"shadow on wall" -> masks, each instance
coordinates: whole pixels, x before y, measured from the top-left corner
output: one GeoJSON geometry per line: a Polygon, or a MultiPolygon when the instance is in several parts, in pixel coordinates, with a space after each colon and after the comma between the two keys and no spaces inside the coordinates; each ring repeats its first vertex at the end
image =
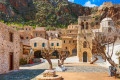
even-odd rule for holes
{"type": "Polygon", "coordinates": [[[45,69],[25,69],[23,70],[22,70],[10,72],[6,74],[1,74],[0,76],[0,80],[28,80],[35,79],[35,77],[39,75],[45,71],[45,69]]]}

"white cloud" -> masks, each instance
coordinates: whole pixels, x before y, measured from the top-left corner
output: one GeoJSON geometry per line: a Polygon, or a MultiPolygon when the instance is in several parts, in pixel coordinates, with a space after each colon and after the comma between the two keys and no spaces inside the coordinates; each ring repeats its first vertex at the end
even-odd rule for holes
{"type": "Polygon", "coordinates": [[[92,5],[90,1],[87,1],[84,5],[84,6],[91,7],[98,6],[94,4],[93,3],[92,5]]]}
{"type": "Polygon", "coordinates": [[[69,0],[67,1],[74,2],[74,0],[73,0],[69,0]]]}

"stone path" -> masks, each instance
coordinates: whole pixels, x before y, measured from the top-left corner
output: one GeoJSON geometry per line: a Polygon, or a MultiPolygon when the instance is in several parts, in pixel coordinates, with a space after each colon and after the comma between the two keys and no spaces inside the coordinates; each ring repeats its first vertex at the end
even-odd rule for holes
{"type": "MultiPolygon", "coordinates": [[[[42,73],[43,72],[45,72],[43,71],[49,68],[49,67],[48,63],[44,63],[40,64],[41,63],[36,63],[34,64],[30,64],[22,66],[21,66],[19,71],[11,72],[7,74],[3,75],[0,75],[0,80],[32,80],[30,79],[35,80],[35,77],[42,73]]],[[[73,65],[75,64],[65,64],[65,65],[67,69],[65,72],[62,73],[64,73],[69,72],[67,73],[78,72],[95,72],[99,73],[104,72],[108,72],[108,69],[100,66],[95,65],[91,65],[88,63],[76,63],[78,64],[73,65]]],[[[54,69],[57,65],[57,63],[54,63],[53,66],[54,69]]]]}

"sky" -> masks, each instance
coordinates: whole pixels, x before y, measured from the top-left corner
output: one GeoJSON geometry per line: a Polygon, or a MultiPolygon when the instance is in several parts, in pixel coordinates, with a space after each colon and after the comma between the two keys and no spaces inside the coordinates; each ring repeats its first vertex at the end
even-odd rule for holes
{"type": "Polygon", "coordinates": [[[103,2],[107,2],[111,1],[113,3],[120,3],[120,0],[67,0],[74,3],[81,4],[82,6],[86,6],[90,7],[99,6],[103,4],[103,2]]]}

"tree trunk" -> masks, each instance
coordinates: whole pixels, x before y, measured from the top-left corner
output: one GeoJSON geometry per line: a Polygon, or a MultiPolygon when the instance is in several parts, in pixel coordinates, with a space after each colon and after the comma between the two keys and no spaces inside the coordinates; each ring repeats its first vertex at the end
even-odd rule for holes
{"type": "Polygon", "coordinates": [[[51,60],[49,59],[47,59],[47,60],[49,64],[49,69],[52,70],[53,69],[51,60]]]}
{"type": "Polygon", "coordinates": [[[64,60],[62,58],[61,62],[62,66],[64,64],[64,60]]]}
{"type": "Polygon", "coordinates": [[[115,62],[114,62],[109,55],[108,58],[104,52],[103,53],[105,56],[108,62],[114,67],[115,66],[115,62]]]}

